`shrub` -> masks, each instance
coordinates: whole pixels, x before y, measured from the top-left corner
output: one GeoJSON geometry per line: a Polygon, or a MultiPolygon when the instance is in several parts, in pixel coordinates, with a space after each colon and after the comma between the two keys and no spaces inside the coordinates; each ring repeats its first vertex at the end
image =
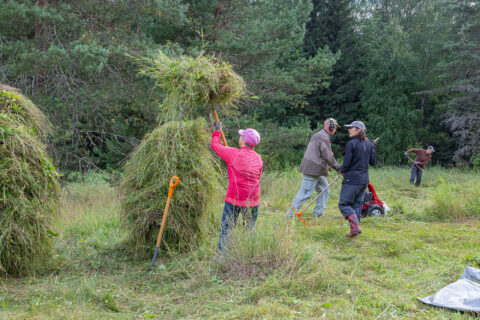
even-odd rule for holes
{"type": "Polygon", "coordinates": [[[471,161],[474,169],[478,171],[480,171],[480,152],[475,154],[471,157],[471,161]]]}

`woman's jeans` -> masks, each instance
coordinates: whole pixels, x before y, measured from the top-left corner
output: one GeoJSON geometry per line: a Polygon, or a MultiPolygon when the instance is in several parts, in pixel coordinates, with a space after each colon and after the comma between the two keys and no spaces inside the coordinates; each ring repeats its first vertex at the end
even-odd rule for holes
{"type": "Polygon", "coordinates": [[[341,189],[339,203],[339,208],[342,214],[345,219],[352,214],[356,214],[359,222],[360,220],[365,196],[365,192],[367,185],[365,184],[356,185],[343,183],[341,189]]]}
{"type": "Polygon", "coordinates": [[[258,215],[258,206],[252,207],[245,207],[235,206],[225,201],[225,204],[222,216],[220,237],[218,247],[219,252],[223,252],[228,246],[228,245],[232,231],[237,222],[238,217],[241,213],[243,217],[243,223],[244,227],[248,230],[254,231],[255,229],[256,220],[258,215]]]}

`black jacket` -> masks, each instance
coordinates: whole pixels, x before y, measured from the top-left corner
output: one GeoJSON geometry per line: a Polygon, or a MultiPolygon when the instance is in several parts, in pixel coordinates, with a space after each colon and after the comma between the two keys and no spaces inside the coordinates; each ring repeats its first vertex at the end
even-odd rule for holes
{"type": "Polygon", "coordinates": [[[355,137],[346,144],[346,152],[344,158],[343,164],[339,170],[344,173],[343,184],[368,184],[369,182],[368,168],[369,164],[374,166],[376,161],[375,148],[373,143],[366,140],[362,140],[358,137],[355,137]]]}

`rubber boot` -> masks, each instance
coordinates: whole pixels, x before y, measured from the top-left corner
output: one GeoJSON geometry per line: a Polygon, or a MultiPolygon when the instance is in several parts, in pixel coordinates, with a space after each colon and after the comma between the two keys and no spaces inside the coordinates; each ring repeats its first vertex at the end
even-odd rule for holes
{"type": "Polygon", "coordinates": [[[359,226],[359,222],[357,218],[356,214],[352,214],[347,217],[347,219],[350,224],[350,233],[346,236],[349,237],[353,237],[358,236],[361,232],[361,230],[359,226]]]}

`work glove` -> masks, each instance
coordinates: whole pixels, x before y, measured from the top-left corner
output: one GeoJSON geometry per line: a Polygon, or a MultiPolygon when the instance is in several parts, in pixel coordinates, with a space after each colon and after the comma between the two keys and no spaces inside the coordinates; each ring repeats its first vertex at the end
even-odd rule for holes
{"type": "Polygon", "coordinates": [[[406,152],[403,154],[406,156],[408,156],[408,153],[406,152]]]}
{"type": "Polygon", "coordinates": [[[217,131],[221,131],[222,127],[222,123],[220,122],[215,122],[215,130],[217,131]]]}

